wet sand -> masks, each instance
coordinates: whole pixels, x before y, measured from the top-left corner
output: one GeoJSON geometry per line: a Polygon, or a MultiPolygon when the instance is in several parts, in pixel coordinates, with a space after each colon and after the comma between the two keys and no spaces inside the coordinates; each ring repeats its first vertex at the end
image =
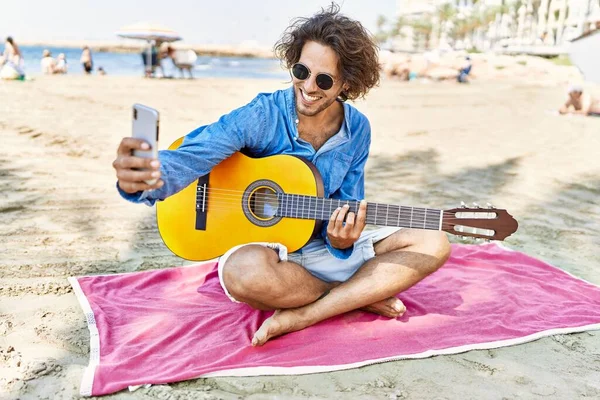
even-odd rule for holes
{"type": "MultiPolygon", "coordinates": [[[[158,236],[153,208],[128,203],[118,196],[111,164],[120,138],[130,133],[130,106],[136,102],[152,105],[161,111],[161,148],[199,125],[212,122],[224,113],[251,100],[256,93],[287,87],[285,82],[261,80],[145,80],[140,78],[55,76],[28,82],[0,82],[0,312],[0,399],[70,399],[77,396],[82,373],[88,362],[89,336],[84,317],[66,278],[70,276],[135,271],[180,265],[184,262],[170,253],[158,236]]],[[[550,115],[564,99],[564,84],[504,80],[466,85],[385,82],[356,106],[370,117],[373,133],[372,153],[367,166],[367,199],[374,201],[449,209],[465,201],[505,208],[521,222],[519,232],[508,239],[505,245],[545,260],[595,284],[600,284],[600,118],[564,117],[550,115]]],[[[260,399],[355,398],[359,399],[484,398],[592,398],[600,396],[600,332],[560,335],[517,346],[415,360],[391,362],[346,371],[300,376],[249,378],[207,378],[119,393],[106,399],[260,399]]]]}

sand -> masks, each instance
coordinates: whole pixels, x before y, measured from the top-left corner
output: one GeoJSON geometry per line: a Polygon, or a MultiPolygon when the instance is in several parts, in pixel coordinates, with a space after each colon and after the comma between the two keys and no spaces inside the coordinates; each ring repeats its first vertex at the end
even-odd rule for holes
{"type": "MultiPolygon", "coordinates": [[[[189,131],[250,100],[258,92],[286,87],[285,81],[241,80],[150,81],[141,78],[56,76],[39,78],[31,82],[0,82],[0,399],[70,399],[78,396],[81,375],[88,362],[89,336],[82,312],[67,281],[68,276],[134,271],[180,265],[184,262],[171,254],[158,236],[153,208],[127,203],[117,195],[112,164],[120,137],[130,134],[130,107],[135,101],[154,106],[161,111],[162,147],[189,131]]],[[[566,117],[551,115],[564,98],[564,82],[520,80],[476,81],[469,85],[449,83],[405,83],[386,81],[356,106],[370,117],[373,130],[372,154],[366,170],[368,200],[448,209],[464,202],[490,203],[509,210],[520,222],[520,231],[505,242],[508,246],[540,258],[596,284],[600,284],[600,156],[600,118],[566,117]]],[[[379,364],[348,371],[300,376],[249,378],[206,378],[118,393],[106,399],[305,399],[310,398],[403,399],[600,398],[600,331],[569,335],[560,335],[502,349],[379,364]]]]}

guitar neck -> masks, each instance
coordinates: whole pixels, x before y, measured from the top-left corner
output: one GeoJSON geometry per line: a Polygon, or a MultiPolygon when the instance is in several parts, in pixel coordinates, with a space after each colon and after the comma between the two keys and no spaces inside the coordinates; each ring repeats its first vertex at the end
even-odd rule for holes
{"type": "MultiPolygon", "coordinates": [[[[393,205],[367,202],[366,223],[374,225],[437,230],[441,230],[442,224],[443,210],[435,209],[393,205]]],[[[279,205],[276,216],[292,218],[320,220],[329,220],[334,210],[347,204],[349,205],[349,212],[357,213],[360,202],[321,198],[320,197],[279,193],[278,198],[279,205]]]]}

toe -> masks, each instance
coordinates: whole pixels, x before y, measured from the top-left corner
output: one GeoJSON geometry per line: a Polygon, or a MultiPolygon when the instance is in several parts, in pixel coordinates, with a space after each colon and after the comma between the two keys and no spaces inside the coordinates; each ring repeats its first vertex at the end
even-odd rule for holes
{"type": "Polygon", "coordinates": [[[286,333],[281,325],[280,319],[281,310],[277,310],[272,316],[266,319],[255,333],[252,340],[252,346],[261,346],[265,343],[270,339],[281,334],[286,333]]]}
{"type": "Polygon", "coordinates": [[[271,323],[272,319],[272,317],[264,321],[262,325],[260,327],[255,333],[252,340],[252,346],[260,346],[264,344],[268,339],[269,327],[271,323]]]}
{"type": "Polygon", "coordinates": [[[389,318],[396,318],[403,315],[406,310],[406,308],[402,302],[402,301],[395,297],[391,297],[362,308],[362,310],[370,312],[389,318]]]}
{"type": "Polygon", "coordinates": [[[397,298],[394,297],[392,301],[391,307],[395,312],[397,316],[399,316],[403,315],[406,310],[406,308],[402,301],[397,298]]]}

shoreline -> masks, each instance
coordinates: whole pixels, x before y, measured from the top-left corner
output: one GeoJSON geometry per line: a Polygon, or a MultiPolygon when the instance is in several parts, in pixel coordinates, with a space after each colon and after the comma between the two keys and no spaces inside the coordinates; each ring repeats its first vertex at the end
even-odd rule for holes
{"type": "MultiPolygon", "coordinates": [[[[20,41],[19,46],[54,47],[80,49],[88,45],[93,52],[100,53],[137,53],[147,48],[146,42],[139,40],[136,41],[123,39],[123,41],[96,41],[92,40],[88,41],[83,40],[79,41],[67,40],[39,41],[20,41]]],[[[176,49],[189,49],[193,50],[199,55],[205,55],[221,57],[273,58],[276,58],[271,48],[265,46],[201,44],[191,44],[175,42],[171,45],[176,49]]]]}

